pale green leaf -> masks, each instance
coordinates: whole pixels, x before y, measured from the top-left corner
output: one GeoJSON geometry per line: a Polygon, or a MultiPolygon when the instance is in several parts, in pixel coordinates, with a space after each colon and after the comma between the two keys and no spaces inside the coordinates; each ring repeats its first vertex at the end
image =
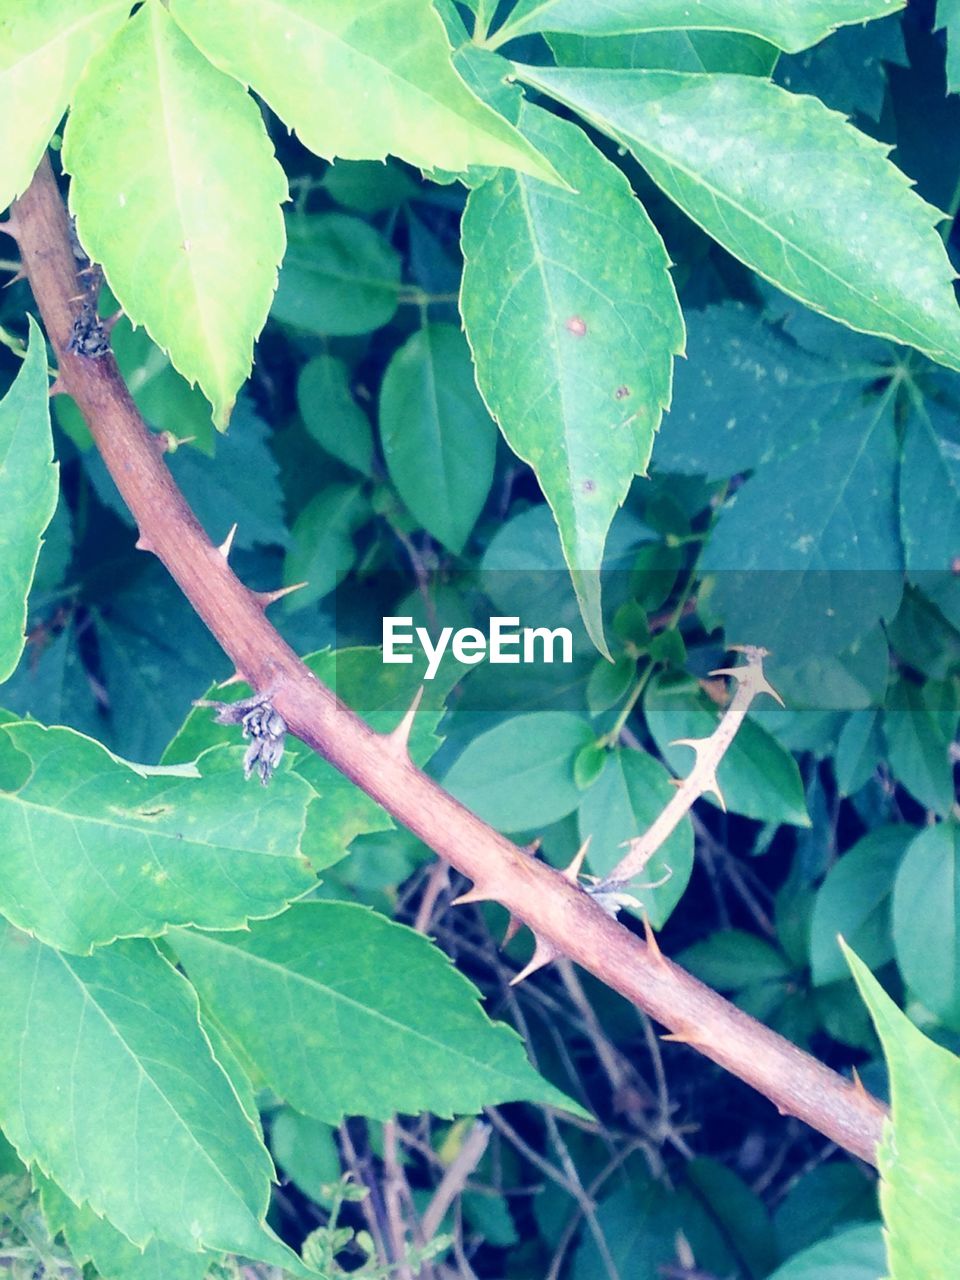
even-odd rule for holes
{"type": "Polygon", "coordinates": [[[44,1215],[51,1231],[63,1233],[74,1259],[79,1263],[92,1262],[101,1280],[202,1280],[214,1259],[210,1254],[190,1252],[154,1238],[141,1250],[106,1219],[98,1216],[86,1205],[78,1206],[53,1182],[34,1170],[34,1183],[39,1188],[44,1215]]]}
{"type": "Polygon", "coordinates": [[[348,371],[345,364],[332,355],[322,354],[311,359],[300,373],[297,385],[298,406],[307,430],[328,453],[365,475],[371,475],[373,466],[373,439],[369,420],[350,392],[348,371]]]}
{"type": "Polygon", "coordinates": [[[316,902],[296,906],[274,921],[259,923],[246,932],[214,935],[180,930],[172,938],[177,954],[206,1003],[278,1094],[303,1113],[334,1124],[350,1113],[385,1119],[397,1112],[474,1113],[486,1105],[520,1099],[568,1105],[562,1094],[540,1078],[527,1062],[520,1039],[506,1026],[491,1023],[478,1005],[476,991],[427,939],[356,904],[316,902]],[[297,1019],[277,1022],[276,1010],[296,1008],[297,1019]]]}
{"type": "Polygon", "coordinates": [[[31,317],[29,349],[17,377],[0,404],[0,544],[4,549],[0,561],[0,681],[7,679],[16,668],[24,648],[27,613],[27,601],[39,557],[43,534],[56,510],[59,488],[58,465],[54,462],[50,422],[46,347],[41,331],[31,317]]]}
{"type": "Polygon", "coordinates": [[[359,218],[339,213],[313,215],[293,214],[287,218],[288,247],[271,313],[273,318],[308,332],[329,336],[367,333],[385,324],[393,317],[399,302],[401,257],[377,229],[359,218]]]}
{"type": "Polygon", "coordinates": [[[889,1280],[948,1280],[954,1270],[957,1235],[957,1207],[960,1203],[960,1058],[928,1039],[896,1006],[864,964],[847,948],[845,953],[881,1041],[889,1072],[892,1114],[877,1152],[881,1178],[880,1199],[886,1231],[889,1280]]]}
{"type": "Polygon", "coordinates": [[[588,722],[567,711],[546,711],[514,716],[473,739],[445,775],[444,785],[456,798],[490,824],[504,831],[521,831],[554,823],[576,809],[582,796],[574,777],[574,760],[579,751],[596,738],[588,722]]]}
{"type": "Polygon", "coordinates": [[[521,0],[505,26],[496,36],[496,43],[533,31],[564,32],[594,36],[603,36],[675,29],[741,32],[765,39],[786,52],[795,52],[817,43],[841,25],[861,23],[902,9],[907,0],[792,0],[788,3],[776,3],[769,0],[521,0]]]}
{"type": "Polygon", "coordinates": [[[945,29],[947,45],[946,67],[948,92],[953,93],[960,91],[960,0],[937,0],[936,18],[937,26],[945,29]]]}
{"type": "MultiPolygon", "coordinates": [[[[606,876],[626,853],[625,842],[644,833],[669,801],[674,792],[669,773],[660,762],[645,752],[619,749],[609,754],[603,773],[584,794],[577,814],[581,842],[590,839],[588,859],[590,870],[601,877],[606,876]]],[[[685,816],[679,826],[658,849],[640,876],[630,885],[630,892],[642,905],[642,909],[628,908],[646,914],[655,929],[662,928],[685,890],[693,867],[693,834],[689,818],[685,816]]]]}
{"type": "Polygon", "coordinates": [[[419,166],[461,170],[472,164],[515,167],[553,181],[556,177],[549,163],[505,120],[472,95],[454,71],[442,22],[429,0],[305,0],[221,0],[213,6],[205,0],[171,0],[172,15],[214,64],[253,88],[312,151],[326,158],[382,159],[390,153],[419,166]]]}
{"type": "Polygon", "coordinates": [[[853,945],[871,968],[878,968],[893,957],[893,939],[891,933],[891,897],[897,869],[916,830],[903,824],[876,827],[849,849],[831,868],[815,897],[810,928],[810,963],[814,985],[821,986],[846,979],[847,969],[836,940],[840,934],[853,945]]]}
{"type": "Polygon", "coordinates": [[[199,54],[158,0],[150,0],[91,63],[77,91],[64,140],[63,163],[72,176],[70,199],[82,245],[103,267],[110,288],[134,324],[142,324],[186,379],[198,382],[212,405],[217,426],[226,425],[238,390],[251,368],[253,343],[269,311],[285,242],[279,205],[287,196],[286,178],[275,159],[257,104],[229,77],[221,74],[199,54]]]}
{"type": "Polygon", "coordinates": [[[956,802],[950,746],[953,733],[947,734],[924,699],[920,688],[910,680],[901,678],[891,689],[886,702],[883,730],[887,745],[887,755],[894,777],[925,807],[944,818],[950,813],[956,802]]]}
{"type": "Polygon", "coordinates": [[[3,122],[4,148],[0,162],[0,211],[25,190],[92,54],[126,18],[131,6],[130,0],[6,0],[0,18],[0,118],[3,122]]]}
{"type": "Polygon", "coordinates": [[[898,965],[909,987],[929,1010],[947,1025],[960,1029],[960,827],[952,821],[923,829],[914,839],[902,861],[893,891],[893,935],[898,965]]]}
{"type": "Polygon", "coordinates": [[[382,446],[389,474],[407,507],[427,531],[456,554],[461,553],[487,497],[492,482],[496,448],[496,430],[477,392],[468,347],[457,327],[446,324],[429,324],[412,335],[390,360],[381,387],[379,420],[382,446]]]}
{"type": "Polygon", "coordinates": [[[887,148],[859,132],[814,98],[793,95],[757,77],[653,71],[568,70],[520,67],[516,71],[528,83],[563,102],[633,152],[655,182],[703,229],[742,261],[790,295],[854,329],[910,344],[949,367],[960,368],[960,313],[952,290],[953,270],[935,226],[943,215],[912,192],[907,177],[886,159],[887,148]]]}
{"type": "Polygon", "coordinates": [[[607,531],[635,476],[645,472],[662,411],[669,404],[673,356],[683,350],[683,325],[661,239],[620,171],[600,154],[578,127],[525,105],[520,124],[575,189],[572,193],[503,171],[470,195],[461,230],[465,263],[460,307],[476,364],[479,388],[512,449],[532,466],[556,519],[586,624],[597,647],[605,651],[600,605],[599,572],[607,531]]]}
{"type": "Polygon", "coordinates": [[[0,731],[0,841],[4,849],[4,873],[0,880],[0,909],[13,923],[53,945],[79,953],[122,936],[161,934],[171,922],[217,928],[237,927],[249,918],[274,914],[310,888],[314,878],[299,846],[311,791],[299,777],[280,771],[268,787],[245,783],[239,751],[212,751],[198,765],[149,771],[116,758],[96,742],[69,729],[8,722],[0,731]]]}
{"type": "Polygon", "coordinates": [[[35,1164],[76,1202],[107,1218],[136,1245],[144,1246],[154,1235],[192,1253],[207,1248],[236,1252],[302,1271],[295,1256],[263,1226],[272,1175],[271,1161],[199,1025],[197,996],[186,980],[145,940],[117,943],[84,958],[56,952],[0,921],[0,966],[4,975],[4,998],[0,1005],[0,1040],[19,1052],[0,1054],[0,1123],[24,1161],[35,1164]]]}
{"type": "MultiPolygon", "coordinates": [[[[728,811],[768,822],[810,826],[799,770],[794,759],[774,738],[748,717],[720,761],[717,776],[728,811]]],[[[648,727],[659,750],[670,767],[680,777],[687,776],[694,763],[694,755],[689,747],[677,744],[677,740],[708,737],[716,729],[721,712],[690,680],[655,679],[648,688],[644,701],[644,712],[648,727]]],[[[715,798],[708,792],[704,798],[715,804],[715,798]]]]}
{"type": "Polygon", "coordinates": [[[958,549],[960,545],[960,436],[955,411],[940,406],[931,400],[916,404],[904,431],[899,491],[901,529],[908,577],[932,600],[955,627],[960,626],[960,585],[956,570],[958,549]]]}

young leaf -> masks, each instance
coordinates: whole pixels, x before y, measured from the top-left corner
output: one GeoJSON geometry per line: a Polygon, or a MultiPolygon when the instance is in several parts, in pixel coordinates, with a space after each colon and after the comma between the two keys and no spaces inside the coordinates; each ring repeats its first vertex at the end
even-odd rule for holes
{"type": "Polygon", "coordinates": [[[312,151],[325,158],[382,159],[390,153],[419,166],[461,170],[471,163],[515,167],[553,182],[557,177],[547,160],[506,121],[471,94],[451,66],[451,54],[442,23],[429,0],[381,0],[372,7],[367,0],[222,0],[214,6],[203,0],[171,0],[172,15],[214,64],[257,92],[312,151]]]}
{"type": "Polygon", "coordinates": [[[514,716],[473,739],[447,772],[443,783],[460,801],[486,821],[504,831],[522,831],[556,822],[576,809],[582,796],[574,777],[574,760],[579,750],[594,740],[595,735],[587,722],[568,711],[547,711],[514,716]]]}
{"type": "Polygon", "coordinates": [[[519,1038],[508,1027],[490,1022],[477,1003],[475,990],[427,939],[360,906],[334,901],[298,905],[276,920],[255,925],[249,931],[212,935],[178,929],[172,939],[177,955],[217,1019],[254,1062],[272,1088],[304,1114],[335,1124],[351,1113],[384,1120],[396,1112],[472,1113],[501,1101],[524,1099],[568,1107],[570,1103],[529,1066],[519,1038]],[[297,1020],[276,1020],[276,1009],[298,1009],[297,1020]]]}
{"type": "Polygon", "coordinates": [[[912,841],[900,866],[893,892],[893,937],[898,965],[907,984],[923,1004],[947,1026],[960,1030],[960,921],[957,909],[957,886],[960,882],[960,827],[954,822],[946,822],[923,829],[912,841]]]}
{"type": "MultiPolygon", "coordinates": [[[[623,843],[643,834],[669,801],[674,791],[667,771],[659,761],[642,751],[617,749],[609,755],[604,771],[584,795],[578,811],[578,825],[581,842],[590,839],[588,859],[590,871],[601,876],[608,874],[624,855],[623,843]]],[[[663,927],[687,886],[693,866],[693,834],[690,819],[686,817],[656,853],[630,891],[640,902],[653,927],[659,929],[663,927]]]]}
{"type": "Polygon", "coordinates": [[[699,225],[739,259],[792,296],[852,328],[913,345],[937,361],[960,370],[960,313],[952,290],[953,270],[934,225],[943,215],[912,192],[907,178],[886,159],[886,147],[858,132],[814,98],[793,95],[761,79],[747,76],[640,71],[568,70],[521,67],[516,70],[526,82],[561,101],[632,151],[653,180],[699,225]]]}
{"type": "Polygon", "coordinates": [[[889,1072],[892,1114],[877,1152],[881,1178],[880,1199],[886,1230],[887,1264],[891,1280],[905,1280],[948,1275],[944,1262],[951,1256],[956,1240],[957,1206],[960,1202],[960,1058],[927,1038],[892,1001],[863,962],[847,947],[844,952],[882,1043],[889,1072]]]}
{"type": "Polygon", "coordinates": [[[604,36],[677,29],[739,32],[763,38],[786,52],[796,52],[815,44],[842,25],[865,22],[902,9],[907,0],[792,0],[787,4],[772,3],[768,0],[618,0],[520,0],[501,32],[497,33],[496,43],[533,31],[562,32],[592,36],[604,36]]]}
{"type": "Polygon", "coordinates": [[[15,0],[6,7],[0,26],[0,118],[3,122],[4,150],[0,168],[0,211],[26,189],[49,141],[68,104],[90,56],[126,18],[131,6],[130,0],[15,0]]]}
{"type": "Polygon", "coordinates": [[[29,348],[20,371],[0,405],[0,545],[4,546],[0,574],[0,681],[6,680],[16,668],[24,648],[28,597],[38,561],[43,534],[53,516],[58,500],[58,466],[54,461],[49,409],[46,345],[37,323],[30,317],[29,348]]]}
{"type": "Polygon", "coordinates": [[[112,291],[134,324],[142,324],[187,380],[198,382],[212,405],[215,424],[225,428],[239,387],[250,372],[253,343],[267,317],[285,245],[280,204],[287,196],[286,178],[275,159],[257,104],[229,77],[217,71],[195,49],[158,0],[149,0],[90,65],[76,93],[64,140],[63,163],[72,176],[70,200],[80,238],[92,258],[101,263],[112,291]]]}
{"type": "Polygon", "coordinates": [[[663,410],[670,402],[672,358],[683,350],[683,324],[661,239],[621,172],[601,155],[578,128],[536,108],[524,106],[520,125],[576,190],[566,191],[504,171],[470,194],[462,225],[464,264],[461,309],[482,395],[513,450],[532,466],[555,516],[587,628],[597,648],[606,653],[601,614],[599,573],[607,531],[636,474],[644,474],[663,410]]]}
{"type": "Polygon", "coordinates": [[[307,586],[285,598],[284,607],[288,613],[294,613],[329,595],[355,564],[357,553],[353,537],[371,517],[372,511],[362,484],[333,483],[319,490],[297,517],[291,532],[291,546],[284,560],[283,583],[288,586],[304,581],[307,586]]]}
{"type": "Polygon", "coordinates": [[[103,1280],[202,1280],[214,1259],[210,1254],[190,1252],[164,1241],[152,1239],[142,1251],[107,1220],[98,1216],[86,1205],[78,1206],[53,1182],[34,1169],[33,1179],[40,1192],[44,1216],[50,1231],[64,1235],[75,1260],[81,1263],[92,1262],[103,1280]]]}
{"type": "Polygon", "coordinates": [[[476,390],[469,350],[458,328],[447,324],[430,324],[413,334],[391,358],[381,387],[379,420],[382,445],[388,471],[402,499],[425,529],[456,554],[461,553],[488,495],[493,476],[497,432],[476,390]]]}
{"type": "Polygon", "coordinates": [[[0,1055],[0,1124],[25,1162],[34,1163],[74,1201],[109,1219],[134,1245],[143,1246],[154,1236],[194,1253],[204,1248],[236,1252],[304,1273],[298,1259],[264,1225],[272,1173],[271,1161],[200,1027],[196,994],[186,980],[146,941],[121,942],[83,958],[58,953],[0,921],[0,966],[4,975],[4,999],[0,1004],[0,1039],[20,1051],[0,1055]]]}
{"type": "Polygon", "coordinates": [[[294,774],[279,772],[267,788],[245,783],[238,750],[210,752],[195,767],[143,770],[111,755],[102,745],[69,729],[24,722],[4,724],[0,732],[0,841],[5,851],[4,874],[0,881],[0,909],[13,923],[54,946],[81,953],[121,936],[161,934],[171,922],[215,928],[235,928],[250,918],[273,914],[308,890],[315,879],[299,847],[311,790],[294,774]]]}

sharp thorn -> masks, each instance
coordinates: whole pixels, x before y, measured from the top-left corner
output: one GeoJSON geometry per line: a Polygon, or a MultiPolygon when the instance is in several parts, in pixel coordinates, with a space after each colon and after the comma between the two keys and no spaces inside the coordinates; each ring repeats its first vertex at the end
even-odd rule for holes
{"type": "Polygon", "coordinates": [[[223,681],[217,684],[217,689],[225,688],[238,683],[248,683],[247,678],[240,673],[235,671],[232,675],[223,681]]]}
{"type": "Polygon", "coordinates": [[[135,544],[135,549],[142,551],[153,553],[155,552],[153,545],[147,541],[143,535],[140,535],[135,544]]]}
{"type": "Polygon", "coordinates": [[[592,833],[585,840],[571,862],[565,869],[561,871],[561,875],[571,883],[577,885],[581,869],[592,839],[592,833]]]}
{"type": "Polygon", "coordinates": [[[542,837],[536,837],[527,844],[521,847],[522,852],[531,856],[535,856],[538,852],[542,844],[542,837]]]}
{"type": "Polygon", "coordinates": [[[660,966],[666,968],[667,963],[660,948],[655,934],[649,920],[646,910],[642,910],[642,918],[645,941],[648,949],[654,962],[660,966]]]}
{"type": "Polygon", "coordinates": [[[255,592],[253,593],[260,606],[265,609],[278,600],[309,585],[305,580],[270,592],[255,592]]]}
{"type": "Polygon", "coordinates": [[[8,288],[21,281],[28,279],[28,276],[21,266],[5,283],[3,287],[8,288]]]}
{"type": "Polygon", "coordinates": [[[459,906],[495,900],[489,894],[475,886],[452,900],[450,906],[459,906]]]}
{"type": "Polygon", "coordinates": [[[0,221],[0,233],[3,233],[15,239],[19,238],[16,221],[12,214],[4,220],[0,221]]]}
{"type": "Polygon", "coordinates": [[[870,1096],[864,1086],[857,1070],[855,1066],[851,1067],[853,1088],[861,1095],[866,1098],[870,1096]]]}
{"type": "Polygon", "coordinates": [[[782,708],[786,705],[779,694],[769,683],[761,673],[759,677],[755,682],[755,690],[756,694],[766,693],[774,699],[782,708]]]}
{"type": "Polygon", "coordinates": [[[235,521],[223,542],[218,547],[219,552],[224,560],[228,560],[238,526],[235,521]]]}
{"type": "Polygon", "coordinates": [[[541,968],[552,962],[560,954],[558,949],[551,943],[534,934],[535,940],[535,949],[532,957],[528,964],[511,979],[509,985],[516,986],[541,968]]]}
{"type": "Polygon", "coordinates": [[[522,927],[522,922],[510,913],[501,943],[501,947],[507,946],[519,932],[522,927]]]}
{"type": "Polygon", "coordinates": [[[385,744],[389,752],[394,755],[409,758],[409,740],[412,732],[414,721],[423,697],[425,686],[421,683],[410,705],[398,725],[389,733],[385,737],[385,744]]]}
{"type": "Polygon", "coordinates": [[[109,335],[116,324],[125,314],[122,308],[102,320],[102,325],[105,332],[109,335]]]}
{"type": "Polygon", "coordinates": [[[61,394],[67,394],[66,389],[58,373],[48,390],[48,395],[51,397],[61,394]]]}
{"type": "Polygon", "coordinates": [[[658,1037],[662,1041],[688,1045],[697,1047],[701,1042],[694,1038],[691,1038],[678,1033],[667,1033],[658,1037]]]}
{"type": "Polygon", "coordinates": [[[725,814],[727,810],[725,799],[719,786],[715,773],[712,773],[708,779],[703,782],[702,794],[711,793],[716,797],[718,805],[725,814]]]}

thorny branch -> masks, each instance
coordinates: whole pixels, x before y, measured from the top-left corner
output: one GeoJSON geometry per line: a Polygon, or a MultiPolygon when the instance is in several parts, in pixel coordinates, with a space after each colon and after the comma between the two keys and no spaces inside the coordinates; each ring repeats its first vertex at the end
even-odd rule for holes
{"type": "Polygon", "coordinates": [[[46,158],[3,228],[15,237],[59,368],[53,390],[70,394],[78,405],[107,466],[139,527],[139,547],[158,556],[233,662],[239,675],[257,691],[271,690],[271,703],[290,730],[322,755],[475,884],[475,897],[496,900],[532,929],[540,945],[577,962],[689,1044],[766,1095],[782,1113],[797,1116],[856,1155],[873,1163],[886,1111],[876,1100],[719,996],[617,922],[580,885],[533,858],[477,818],[413,765],[406,748],[409,718],[390,735],[378,735],[350,711],[304,665],[267,620],[264,610],[278,594],[249,591],[235,576],[224,553],[207,536],[175,484],[163,459],[164,437],[152,434],[143,422],[111,355],[93,359],[68,349],[77,316],[78,279],[67,214],[46,158]]]}

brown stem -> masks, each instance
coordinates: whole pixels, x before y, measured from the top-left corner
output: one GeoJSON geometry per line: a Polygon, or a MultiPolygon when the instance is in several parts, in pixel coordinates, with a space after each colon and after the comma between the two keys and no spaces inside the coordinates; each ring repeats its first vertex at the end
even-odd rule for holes
{"type": "Polygon", "coordinates": [[[264,600],[237,579],[182,497],[111,356],[94,359],[66,351],[79,292],[66,212],[46,158],[13,212],[23,262],[58,362],[60,387],[74,398],[117,486],[139,526],[140,545],[158,556],[242,675],[256,690],[271,691],[274,704],[293,732],[332,763],[440,855],[545,940],[669,1028],[671,1032],[766,1095],[782,1113],[797,1116],[862,1159],[873,1162],[885,1112],[878,1102],[719,996],[613,920],[584,890],[528,855],[471,813],[413,765],[401,740],[377,734],[350,711],[303,664],[266,619],[264,600]]]}

